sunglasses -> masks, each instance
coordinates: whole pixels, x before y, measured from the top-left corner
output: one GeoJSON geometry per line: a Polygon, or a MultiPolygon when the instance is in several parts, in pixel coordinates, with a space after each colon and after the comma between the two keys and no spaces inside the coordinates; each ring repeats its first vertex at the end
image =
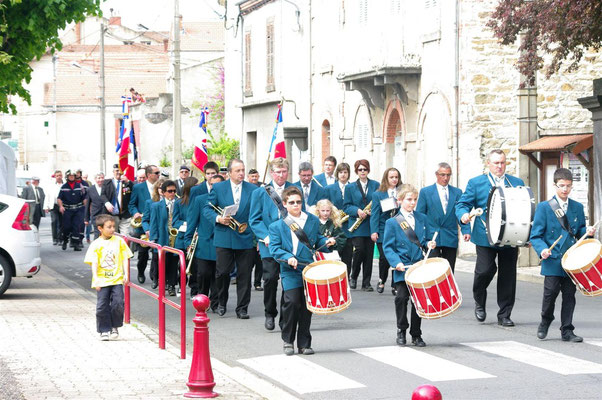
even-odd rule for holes
{"type": "Polygon", "coordinates": [[[367,171],[369,170],[365,168],[358,168],[358,172],[362,172],[367,171]]]}
{"type": "Polygon", "coordinates": [[[167,192],[165,193],[175,193],[178,191],[174,189],[170,189],[165,191],[167,192]]]}
{"type": "Polygon", "coordinates": [[[294,201],[287,201],[287,204],[290,205],[301,205],[302,203],[302,201],[301,200],[298,200],[294,201]]]}
{"type": "Polygon", "coordinates": [[[151,174],[159,175],[160,173],[160,171],[155,171],[157,172],[151,172],[151,174]]]}

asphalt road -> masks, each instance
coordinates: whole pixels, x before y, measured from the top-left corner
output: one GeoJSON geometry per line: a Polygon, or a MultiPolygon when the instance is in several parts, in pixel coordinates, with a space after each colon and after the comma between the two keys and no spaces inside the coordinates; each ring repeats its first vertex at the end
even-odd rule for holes
{"type": "MultiPolygon", "coordinates": [[[[223,318],[210,313],[211,355],[233,367],[241,367],[275,384],[296,396],[307,399],[379,399],[410,398],[412,390],[422,384],[435,384],[442,392],[445,399],[600,399],[600,378],[602,374],[602,298],[587,298],[577,293],[577,306],[574,317],[575,332],[585,338],[585,343],[565,343],[560,340],[559,323],[559,300],[557,304],[557,320],[552,324],[547,340],[541,341],[536,338],[541,303],[542,285],[519,281],[513,319],[518,326],[504,329],[496,324],[495,281],[490,285],[487,322],[478,324],[473,315],[472,274],[457,272],[456,279],[464,296],[462,306],[450,316],[438,320],[422,321],[423,337],[428,346],[422,350],[411,346],[400,348],[394,344],[396,332],[393,299],[389,289],[383,294],[352,291],[353,302],[349,309],[331,316],[314,316],[312,320],[313,347],[316,355],[287,357],[282,355],[282,343],[279,330],[269,332],[264,329],[262,292],[253,291],[249,312],[250,320],[237,320],[234,311],[236,297],[235,286],[231,287],[228,312],[223,318]]],[[[47,267],[82,288],[90,290],[90,270],[83,262],[84,252],[63,251],[51,243],[48,225],[44,218],[41,229],[42,260],[47,267]]],[[[132,299],[132,318],[153,328],[157,328],[157,302],[133,290],[132,299]]],[[[179,317],[177,311],[167,308],[168,340],[176,346],[179,342],[179,317]]],[[[195,313],[189,301],[187,321],[191,321],[195,313]]],[[[191,347],[192,327],[192,321],[188,325],[189,351],[191,347]]],[[[377,282],[377,267],[372,282],[377,282]]],[[[149,279],[144,286],[150,289],[149,279]]]]}

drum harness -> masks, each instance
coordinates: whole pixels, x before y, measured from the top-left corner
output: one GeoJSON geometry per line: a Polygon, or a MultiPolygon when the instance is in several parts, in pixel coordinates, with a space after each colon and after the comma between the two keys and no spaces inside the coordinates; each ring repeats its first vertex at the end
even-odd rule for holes
{"type": "Polygon", "coordinates": [[[562,228],[569,233],[569,234],[574,240],[578,240],[576,236],[572,230],[565,212],[559,205],[559,204],[555,197],[554,197],[547,202],[550,206],[562,228]]]}
{"type": "Polygon", "coordinates": [[[404,217],[401,212],[396,216],[394,217],[410,241],[421,249],[423,256],[425,255],[425,248],[420,242],[415,232],[411,227],[411,226],[404,217]]]}

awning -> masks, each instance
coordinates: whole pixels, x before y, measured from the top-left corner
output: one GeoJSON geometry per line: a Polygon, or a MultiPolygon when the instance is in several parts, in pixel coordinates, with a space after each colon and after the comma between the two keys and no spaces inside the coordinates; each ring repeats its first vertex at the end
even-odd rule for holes
{"type": "Polygon", "coordinates": [[[593,147],[593,134],[575,134],[573,135],[556,135],[544,136],[532,142],[519,147],[519,151],[529,157],[539,169],[542,169],[542,165],[532,153],[537,152],[571,152],[590,170],[590,163],[580,154],[593,147]]]}

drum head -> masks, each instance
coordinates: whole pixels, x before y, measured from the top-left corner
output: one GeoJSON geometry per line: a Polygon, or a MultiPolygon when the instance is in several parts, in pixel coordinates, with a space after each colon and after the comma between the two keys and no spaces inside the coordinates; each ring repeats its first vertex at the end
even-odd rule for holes
{"type": "Polygon", "coordinates": [[[428,258],[424,264],[420,262],[414,265],[406,272],[405,281],[415,285],[424,284],[430,282],[437,281],[446,275],[447,271],[451,269],[448,260],[441,258],[428,258]]]}
{"type": "Polygon", "coordinates": [[[487,216],[486,220],[488,241],[492,245],[499,244],[500,240],[503,235],[503,223],[505,223],[505,205],[503,189],[500,187],[494,187],[490,192],[487,205],[487,216]]]}
{"type": "Polygon", "coordinates": [[[576,271],[581,269],[591,263],[598,257],[600,256],[602,249],[602,245],[596,239],[582,243],[577,247],[571,247],[562,261],[562,267],[568,271],[576,271]]]}
{"type": "Polygon", "coordinates": [[[328,260],[324,260],[315,265],[312,263],[302,272],[306,279],[314,281],[338,278],[346,272],[346,267],[345,263],[328,260]]]}

